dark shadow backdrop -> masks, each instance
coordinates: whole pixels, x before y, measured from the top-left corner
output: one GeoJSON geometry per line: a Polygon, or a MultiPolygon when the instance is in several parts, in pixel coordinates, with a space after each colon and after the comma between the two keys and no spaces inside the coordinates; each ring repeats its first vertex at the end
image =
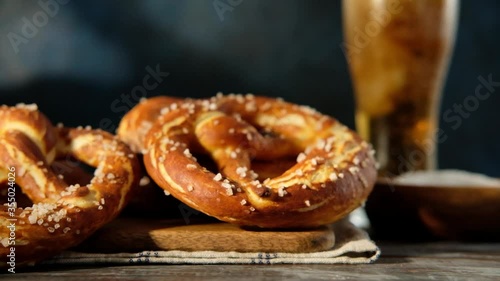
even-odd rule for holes
{"type": "MultiPolygon", "coordinates": [[[[351,127],[354,126],[352,89],[345,58],[339,46],[342,40],[340,1],[271,0],[233,0],[237,5],[220,16],[214,7],[214,1],[67,1],[43,0],[41,1],[0,1],[0,103],[12,105],[19,102],[34,103],[55,122],[62,122],[69,126],[90,125],[113,131],[124,111],[136,102],[131,93],[137,93],[149,68],[169,73],[158,85],[143,94],[150,96],[162,94],[197,97],[211,96],[217,92],[247,92],[283,97],[287,100],[312,106],[323,112],[334,116],[351,127]],[[27,28],[28,22],[35,24],[35,30],[27,28]]],[[[480,2],[462,1],[459,31],[453,58],[442,102],[442,110],[451,108],[473,94],[479,82],[478,77],[492,75],[492,80],[500,81],[498,1],[490,0],[480,2]]],[[[439,147],[440,167],[465,169],[500,177],[499,161],[500,157],[500,87],[494,87],[490,98],[484,102],[455,130],[441,119],[441,126],[450,138],[439,147]]],[[[226,4],[230,0],[219,0],[226,4]]]]}

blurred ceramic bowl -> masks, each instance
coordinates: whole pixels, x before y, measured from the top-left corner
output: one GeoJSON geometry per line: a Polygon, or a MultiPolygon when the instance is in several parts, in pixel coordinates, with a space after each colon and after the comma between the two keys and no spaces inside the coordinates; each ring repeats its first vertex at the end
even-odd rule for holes
{"type": "Polygon", "coordinates": [[[374,237],[381,239],[404,240],[426,240],[440,238],[457,240],[494,241],[500,240],[500,180],[469,172],[453,170],[439,170],[435,171],[416,172],[403,175],[394,179],[379,179],[366,204],[366,211],[371,223],[374,237]]]}

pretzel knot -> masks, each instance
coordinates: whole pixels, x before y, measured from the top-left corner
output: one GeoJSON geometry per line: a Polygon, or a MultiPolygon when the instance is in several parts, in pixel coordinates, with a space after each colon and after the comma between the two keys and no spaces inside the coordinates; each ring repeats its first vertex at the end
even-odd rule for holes
{"type": "MultiPolygon", "coordinates": [[[[0,258],[3,267],[11,259],[7,256],[14,252],[16,266],[36,262],[56,254],[81,242],[104,224],[115,218],[127,202],[131,190],[137,183],[137,176],[139,172],[139,164],[136,157],[126,144],[118,140],[111,134],[98,130],[87,129],[54,128],[43,114],[34,106],[0,107],[0,179],[5,180],[6,175],[15,179],[15,185],[21,186],[22,190],[34,203],[31,207],[19,208],[15,202],[10,200],[0,208],[0,258]],[[66,158],[73,157],[88,165],[96,168],[93,179],[86,185],[68,185],[61,175],[57,175],[50,165],[54,159],[66,158]]],[[[10,182],[9,192],[13,192],[14,182],[10,182]]],[[[16,187],[15,192],[22,192],[16,187]]]]}
{"type": "MultiPolygon", "coordinates": [[[[163,109],[159,109],[158,98],[144,101],[125,118],[139,115],[135,110],[147,110],[148,106],[155,107],[156,119],[150,114],[144,122],[154,122],[143,139],[144,161],[148,173],[159,186],[186,204],[209,215],[230,223],[268,228],[310,227],[331,223],[345,216],[365,201],[372,189],[377,176],[372,147],[352,131],[332,118],[321,114],[310,108],[289,103],[276,99],[250,95],[219,95],[207,100],[162,100],[163,109]],[[267,167],[278,166],[290,157],[297,159],[291,166],[270,178],[264,179],[256,169],[259,162],[267,163],[267,167]],[[218,171],[212,171],[201,165],[195,158],[202,154],[208,154],[216,164],[218,171]]],[[[141,133],[133,132],[139,138],[141,133]]]]}

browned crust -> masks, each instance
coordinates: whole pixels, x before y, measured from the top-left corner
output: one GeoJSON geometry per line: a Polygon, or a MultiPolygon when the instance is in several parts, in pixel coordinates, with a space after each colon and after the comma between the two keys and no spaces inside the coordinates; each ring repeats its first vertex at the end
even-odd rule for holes
{"type": "MultiPolygon", "coordinates": [[[[3,131],[0,135],[0,169],[5,170],[14,166],[16,173],[16,183],[34,203],[32,207],[11,210],[4,206],[0,206],[0,267],[6,267],[11,247],[15,248],[16,266],[37,262],[78,244],[99,228],[116,217],[128,200],[132,189],[138,184],[139,163],[136,157],[126,144],[117,139],[112,135],[101,130],[60,128],[56,130],[47,121],[39,122],[30,118],[24,121],[24,126],[3,131]],[[70,155],[87,164],[97,168],[94,178],[85,186],[69,185],[52,170],[46,158],[46,152],[34,143],[44,143],[42,147],[50,147],[45,140],[56,140],[56,154],[60,156],[70,155]],[[39,139],[35,139],[26,130],[43,131],[39,139]],[[9,239],[11,232],[7,227],[13,223],[15,224],[15,239],[9,239]],[[46,127],[39,126],[40,123],[46,123],[46,127]]],[[[12,107],[1,107],[0,115],[21,116],[42,116],[40,112],[35,113],[23,112],[28,109],[12,107]]]]}
{"type": "Polygon", "coordinates": [[[150,98],[149,98],[145,104],[144,100],[135,106],[134,109],[125,114],[121,120],[118,128],[117,129],[117,135],[130,146],[133,151],[138,153],[145,149],[143,146],[145,136],[156,120],[160,115],[162,109],[174,103],[178,103],[182,100],[174,97],[159,96],[150,98]]]}
{"type": "Polygon", "coordinates": [[[336,221],[364,203],[373,187],[377,174],[371,146],[350,130],[331,117],[321,114],[310,108],[271,98],[249,95],[231,95],[202,100],[187,100],[179,103],[166,105],[163,110],[156,107],[155,112],[161,112],[160,116],[152,118],[147,112],[150,101],[143,102],[140,108],[132,109],[134,116],[141,116],[141,112],[156,121],[142,143],[145,150],[144,161],[148,173],[158,185],[186,204],[209,215],[231,223],[269,228],[313,227],[336,221]],[[284,173],[267,181],[259,181],[251,172],[251,161],[255,159],[267,160],[296,155],[302,152],[298,162],[284,173]],[[221,176],[215,174],[200,165],[192,155],[192,151],[208,153],[217,162],[221,176]],[[270,132],[272,137],[261,135],[262,131],[270,132]]]}

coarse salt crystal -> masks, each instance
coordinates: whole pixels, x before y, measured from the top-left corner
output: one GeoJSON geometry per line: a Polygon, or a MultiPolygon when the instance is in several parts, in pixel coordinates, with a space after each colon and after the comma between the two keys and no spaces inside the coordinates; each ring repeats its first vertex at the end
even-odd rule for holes
{"type": "Polygon", "coordinates": [[[222,176],[221,173],[219,173],[215,175],[213,179],[216,181],[218,181],[222,180],[222,176]]]}

